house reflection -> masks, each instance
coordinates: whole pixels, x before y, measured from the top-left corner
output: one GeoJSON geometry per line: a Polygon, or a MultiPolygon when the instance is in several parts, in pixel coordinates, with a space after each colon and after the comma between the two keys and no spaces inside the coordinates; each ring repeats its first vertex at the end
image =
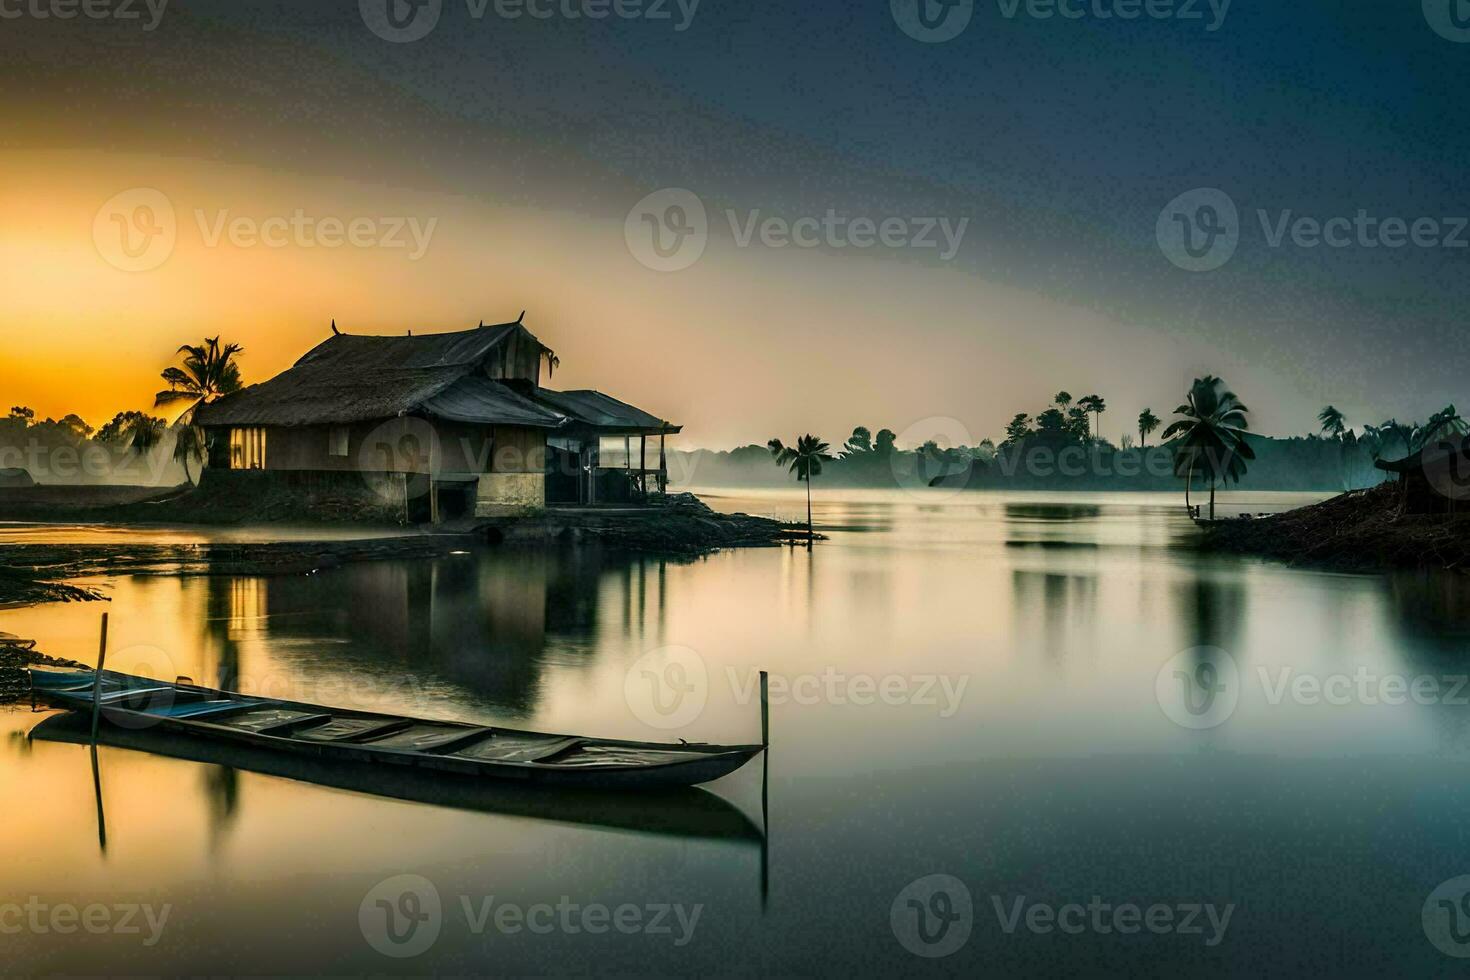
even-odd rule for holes
{"type": "Polygon", "coordinates": [[[262,672],[262,663],[242,663],[252,648],[265,654],[272,668],[307,675],[327,673],[408,679],[421,686],[446,684],[463,689],[481,703],[518,715],[529,715],[536,706],[548,647],[554,647],[558,665],[591,657],[601,615],[621,613],[627,632],[658,632],[658,624],[645,622],[651,605],[662,615],[666,582],[662,561],[584,547],[576,549],[493,549],[430,561],[360,563],[308,577],[208,578],[204,637],[218,676],[197,679],[229,690],[262,672]]]}

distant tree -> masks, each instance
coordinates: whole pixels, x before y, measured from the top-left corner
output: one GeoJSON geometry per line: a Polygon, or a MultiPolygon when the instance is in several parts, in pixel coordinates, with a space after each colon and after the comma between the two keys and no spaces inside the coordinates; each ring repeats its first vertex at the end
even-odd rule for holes
{"type": "Polygon", "coordinates": [[[1222,481],[1238,481],[1247,471],[1247,461],[1256,458],[1246,439],[1248,410],[1217,376],[1195,379],[1184,404],[1174,410],[1179,417],[1163,433],[1164,440],[1179,437],[1175,449],[1175,473],[1185,478],[1186,505],[1189,506],[1189,492],[1195,470],[1202,469],[1210,478],[1210,519],[1214,520],[1216,484],[1222,481]]]}
{"type": "Polygon", "coordinates": [[[97,430],[96,435],[97,441],[122,446],[126,446],[128,442],[128,434],[139,419],[147,419],[162,424],[166,424],[163,419],[154,419],[140,412],[130,411],[117,413],[114,417],[97,430]]]}
{"type": "Polygon", "coordinates": [[[1161,424],[1160,419],[1149,408],[1145,408],[1140,414],[1137,421],[1141,444],[1141,448],[1147,449],[1147,439],[1161,424]]]}
{"type": "Polygon", "coordinates": [[[1080,399],[1077,404],[1086,413],[1094,413],[1095,421],[1088,434],[1091,438],[1100,438],[1101,431],[1100,426],[1100,415],[1107,410],[1105,401],[1100,395],[1092,394],[1080,399]]]}
{"type": "Polygon", "coordinates": [[[1068,409],[1066,414],[1067,430],[1077,439],[1085,441],[1090,437],[1090,420],[1088,416],[1088,411],[1079,405],[1068,409]]]}
{"type": "Polygon", "coordinates": [[[996,453],[996,446],[992,439],[987,437],[982,440],[978,446],[976,446],[973,454],[976,459],[987,461],[993,460],[996,453]]]}
{"type": "Polygon", "coordinates": [[[1128,433],[1121,434],[1121,448],[1125,451],[1130,451],[1134,446],[1134,440],[1132,435],[1128,433]]]}
{"type": "Polygon", "coordinates": [[[27,407],[21,406],[15,406],[10,409],[9,418],[13,420],[18,420],[27,425],[34,420],[35,414],[33,410],[27,407]]]}
{"type": "Polygon", "coordinates": [[[1024,413],[1017,413],[1006,427],[1006,443],[1018,443],[1032,434],[1032,420],[1030,416],[1024,413]]]}
{"type": "Polygon", "coordinates": [[[221,344],[219,336],[205,339],[200,345],[182,345],[177,353],[185,355],[182,367],[170,366],[163,371],[161,377],[170,386],[156,395],[154,408],[189,402],[174,426],[178,430],[173,457],[183,463],[187,479],[192,482],[189,466],[190,460],[197,459],[202,463],[206,452],[206,436],[192,421],[199,406],[239,390],[243,387],[236,356],[243,353],[243,347],[235,343],[221,344]]]}
{"type": "Polygon", "coordinates": [[[1449,405],[1429,418],[1423,425],[1416,428],[1411,435],[1411,446],[1414,451],[1420,450],[1431,444],[1433,440],[1447,436],[1464,434],[1470,430],[1470,424],[1460,417],[1454,405],[1449,405]]]}
{"type": "Polygon", "coordinates": [[[885,428],[879,431],[874,440],[874,451],[881,456],[888,457],[896,451],[896,433],[889,429],[885,428]]]}
{"type": "Polygon", "coordinates": [[[88,439],[93,433],[95,429],[75,414],[68,414],[57,424],[69,430],[79,439],[88,439]]]}
{"type": "Polygon", "coordinates": [[[1058,407],[1065,413],[1072,402],[1072,395],[1063,389],[1054,396],[1054,404],[1058,407]]]}
{"type": "Polygon", "coordinates": [[[809,541],[810,547],[813,528],[811,504],[811,480],[822,472],[822,463],[834,459],[829,453],[829,445],[814,435],[808,434],[800,437],[794,447],[785,447],[777,437],[769,440],[767,447],[779,466],[788,467],[790,471],[796,474],[798,480],[806,482],[809,541]]]}
{"type": "Polygon", "coordinates": [[[862,425],[854,428],[851,436],[847,441],[844,447],[846,456],[854,456],[866,454],[873,451],[872,438],[870,430],[862,425]]]}
{"type": "Polygon", "coordinates": [[[1035,429],[1038,434],[1056,435],[1070,433],[1072,427],[1066,415],[1060,410],[1056,408],[1049,408],[1038,415],[1035,420],[1035,429]]]}
{"type": "Polygon", "coordinates": [[[1333,406],[1329,405],[1320,411],[1317,417],[1321,427],[1319,431],[1335,438],[1341,438],[1345,431],[1346,416],[1333,406]]]}

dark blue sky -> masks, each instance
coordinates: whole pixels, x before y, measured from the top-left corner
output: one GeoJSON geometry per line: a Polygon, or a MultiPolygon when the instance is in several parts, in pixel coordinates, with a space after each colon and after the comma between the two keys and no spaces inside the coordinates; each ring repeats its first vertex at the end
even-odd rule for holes
{"type": "MultiPolygon", "coordinates": [[[[1442,219],[1469,215],[1470,108],[1461,96],[1470,73],[1470,46],[1436,34],[1418,0],[1234,0],[1216,31],[1208,1],[1198,0],[1199,20],[1005,17],[1001,0],[977,2],[968,28],[944,43],[921,43],[900,31],[888,0],[793,2],[702,0],[685,30],[677,0],[667,0],[671,20],[471,17],[464,0],[446,0],[437,28],[417,42],[392,45],[366,29],[356,3],[174,2],[156,32],[120,32],[98,24],[0,21],[0,80],[11,97],[0,147],[150,152],[489,199],[619,224],[637,198],[660,187],[693,187],[711,211],[969,217],[962,249],[952,264],[968,279],[1031,293],[1119,328],[1115,359],[1100,385],[1117,379],[1142,334],[1173,346],[1178,366],[1210,371],[1216,351],[1231,351],[1232,384],[1279,429],[1307,428],[1303,407],[1326,399],[1348,404],[1357,423],[1388,415],[1423,416],[1465,392],[1464,320],[1470,247],[1271,247],[1257,214],[1442,219]],[[1179,194],[1201,186],[1223,190],[1240,210],[1239,247],[1223,268],[1186,273],[1165,259],[1154,231],[1162,208],[1179,194]]],[[[978,328],[963,318],[903,323],[911,338],[931,350],[978,328]]],[[[1000,327],[1065,349],[1075,325],[1047,320],[1000,327]]],[[[934,265],[934,253],[900,249],[881,257],[896,267],[934,265]]],[[[1157,407],[1173,396],[1149,392],[1138,397],[1157,407]]],[[[941,394],[935,412],[964,410],[941,394]]],[[[1172,375],[1161,391],[1183,391],[1172,375]]]]}

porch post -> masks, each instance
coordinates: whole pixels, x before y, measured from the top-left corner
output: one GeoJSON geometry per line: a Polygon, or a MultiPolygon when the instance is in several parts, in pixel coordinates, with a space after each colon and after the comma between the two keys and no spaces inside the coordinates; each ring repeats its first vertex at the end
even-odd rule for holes
{"type": "Polygon", "coordinates": [[[639,476],[640,488],[643,495],[646,499],[648,492],[647,482],[646,451],[646,432],[640,432],[640,457],[639,476]]]}
{"type": "Polygon", "coordinates": [[[660,433],[659,458],[659,475],[658,480],[661,493],[667,493],[667,473],[665,443],[665,431],[661,428],[660,433]]]}

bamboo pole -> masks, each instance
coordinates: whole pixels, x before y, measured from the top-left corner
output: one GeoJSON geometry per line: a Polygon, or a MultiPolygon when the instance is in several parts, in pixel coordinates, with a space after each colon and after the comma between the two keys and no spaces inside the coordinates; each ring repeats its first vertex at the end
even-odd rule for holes
{"type": "Polygon", "coordinates": [[[100,719],[101,693],[101,684],[107,647],[109,613],[102,613],[97,668],[94,673],[93,696],[93,706],[91,730],[91,740],[95,744],[98,734],[100,719]]]}

